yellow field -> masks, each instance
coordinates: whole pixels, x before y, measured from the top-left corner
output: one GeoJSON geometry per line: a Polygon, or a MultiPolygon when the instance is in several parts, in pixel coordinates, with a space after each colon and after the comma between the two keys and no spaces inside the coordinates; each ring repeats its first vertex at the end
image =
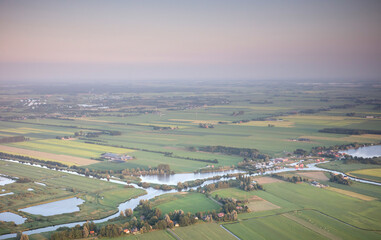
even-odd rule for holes
{"type": "Polygon", "coordinates": [[[74,132],[57,131],[53,130],[41,129],[31,128],[24,127],[20,128],[12,128],[0,129],[0,131],[12,133],[22,134],[35,133],[41,133],[45,132],[61,134],[68,135],[72,135],[73,133],[74,132]]]}
{"type": "Polygon", "coordinates": [[[361,200],[368,201],[372,201],[377,199],[375,198],[361,194],[349,191],[336,188],[332,187],[328,187],[324,189],[326,189],[339,193],[345,195],[356,198],[361,200]]]}
{"type": "Polygon", "coordinates": [[[294,115],[292,116],[287,116],[283,119],[288,120],[296,123],[305,124],[322,125],[328,127],[342,127],[353,124],[359,124],[367,120],[363,118],[356,118],[352,117],[350,118],[343,116],[327,116],[305,115],[294,115]]]}
{"type": "Polygon", "coordinates": [[[249,202],[247,205],[250,210],[254,212],[264,211],[276,209],[280,208],[280,207],[259,197],[257,196],[253,196],[249,201],[249,202]]]}
{"type": "Polygon", "coordinates": [[[26,156],[43,160],[47,160],[54,161],[69,165],[87,165],[97,163],[98,161],[93,160],[89,159],[71,156],[65,155],[55,154],[36,151],[12,147],[8,146],[0,145],[0,151],[10,154],[26,156]]]}
{"type": "Polygon", "coordinates": [[[365,169],[353,171],[351,173],[357,174],[368,175],[368,176],[381,177],[381,168],[377,168],[375,169],[365,169]]]}

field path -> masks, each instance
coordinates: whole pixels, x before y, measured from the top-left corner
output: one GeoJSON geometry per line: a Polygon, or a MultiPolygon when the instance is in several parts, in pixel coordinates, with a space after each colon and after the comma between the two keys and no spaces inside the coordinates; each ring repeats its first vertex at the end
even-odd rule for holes
{"type": "Polygon", "coordinates": [[[21,155],[39,159],[44,160],[48,160],[55,161],[72,165],[88,165],[100,162],[98,161],[84,158],[65,155],[48,153],[44,152],[36,151],[13,147],[8,146],[0,145],[0,151],[2,151],[10,154],[21,155]]]}
{"type": "Polygon", "coordinates": [[[338,237],[308,222],[304,220],[292,215],[288,213],[284,213],[286,214],[281,214],[285,217],[307,228],[319,234],[332,240],[339,240],[342,239],[338,237]]]}

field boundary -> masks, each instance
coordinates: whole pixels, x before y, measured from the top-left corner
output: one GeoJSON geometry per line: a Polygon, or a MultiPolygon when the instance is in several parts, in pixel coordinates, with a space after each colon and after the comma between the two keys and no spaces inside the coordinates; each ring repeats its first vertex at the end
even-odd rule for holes
{"type": "Polygon", "coordinates": [[[306,228],[319,234],[332,240],[338,240],[342,238],[340,238],[322,229],[317,226],[310,223],[304,220],[294,216],[288,213],[281,215],[301,225],[306,228]]]}

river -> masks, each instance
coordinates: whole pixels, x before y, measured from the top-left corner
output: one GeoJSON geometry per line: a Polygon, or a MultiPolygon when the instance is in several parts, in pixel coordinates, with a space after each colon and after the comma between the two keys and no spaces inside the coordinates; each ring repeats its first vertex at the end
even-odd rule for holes
{"type": "Polygon", "coordinates": [[[340,151],[340,153],[344,153],[350,155],[354,157],[371,158],[376,157],[380,157],[381,155],[381,145],[375,145],[371,146],[362,147],[355,149],[351,149],[343,151],[340,151]]]}
{"type": "MultiPolygon", "coordinates": [[[[139,204],[140,200],[148,200],[160,195],[173,192],[178,192],[175,189],[167,191],[156,189],[150,187],[146,189],[147,194],[138,197],[127,201],[122,203],[118,207],[118,212],[112,215],[102,219],[94,220],[95,223],[100,223],[119,216],[120,212],[125,210],[129,208],[133,209],[139,204]]],[[[185,181],[209,178],[215,176],[221,176],[226,174],[230,172],[216,172],[212,173],[190,174],[176,174],[169,178],[162,178],[162,182],[158,176],[154,177],[144,177],[144,182],[163,184],[177,184],[176,181],[181,179],[183,183],[185,180],[178,176],[187,176],[185,181]],[[193,174],[193,178],[191,177],[193,174]]],[[[264,174],[256,173],[250,176],[266,175],[265,174],[277,173],[291,171],[302,171],[300,170],[309,171],[323,171],[346,175],[340,172],[330,170],[321,168],[316,166],[319,163],[308,164],[305,169],[296,169],[292,167],[266,171],[264,174]]],[[[24,231],[24,233],[29,235],[44,232],[53,231],[61,227],[73,227],[78,224],[82,225],[86,221],[78,221],[80,222],[69,223],[35,229],[34,230],[24,231]]],[[[381,186],[380,183],[359,179],[347,176],[352,180],[364,183],[372,184],[376,185],[381,186]]],[[[208,180],[204,182],[201,186],[220,181],[228,180],[230,178],[222,178],[218,180],[208,180]]],[[[0,240],[9,238],[16,237],[16,234],[6,234],[0,236],[0,240]]],[[[110,179],[110,183],[111,182],[119,184],[127,185],[127,183],[116,179],[110,179]]],[[[71,174],[79,175],[85,177],[85,176],[77,173],[69,171],[64,171],[71,174]]],[[[137,188],[144,189],[135,184],[128,184],[137,188]]],[[[39,165],[36,165],[26,164],[33,166],[47,168],[39,165]]],[[[18,162],[13,160],[5,160],[7,161],[18,162]]],[[[106,181],[108,179],[100,179],[106,181]]],[[[194,187],[191,189],[195,189],[198,187],[194,187]]]]}

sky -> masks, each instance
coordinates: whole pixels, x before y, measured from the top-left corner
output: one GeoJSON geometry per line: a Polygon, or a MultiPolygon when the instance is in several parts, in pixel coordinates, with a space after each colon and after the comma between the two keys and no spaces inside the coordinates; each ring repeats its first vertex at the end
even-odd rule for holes
{"type": "Polygon", "coordinates": [[[166,0],[107,1],[89,0],[63,1],[18,0],[0,0],[0,81],[65,81],[158,80],[177,79],[182,80],[255,79],[339,79],[358,80],[381,79],[381,0],[268,0],[264,1],[222,0],[215,1],[201,0],[186,1],[166,0]]]}

